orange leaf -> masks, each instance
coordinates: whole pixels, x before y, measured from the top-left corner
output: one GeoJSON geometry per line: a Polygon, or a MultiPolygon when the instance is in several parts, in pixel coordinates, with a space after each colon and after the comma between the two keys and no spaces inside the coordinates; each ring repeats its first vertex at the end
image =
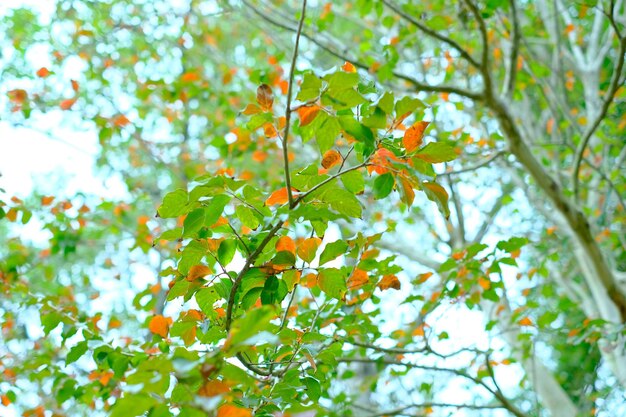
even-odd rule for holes
{"type": "Polygon", "coordinates": [[[169,330],[169,326],[173,320],[171,318],[167,318],[161,315],[155,315],[150,321],[148,326],[150,331],[154,334],[156,334],[164,338],[166,338],[168,334],[169,330]]]}
{"type": "Polygon", "coordinates": [[[378,287],[382,290],[386,290],[390,288],[392,288],[396,290],[400,290],[401,286],[401,284],[397,276],[393,275],[389,274],[391,275],[387,275],[383,276],[382,280],[378,283],[378,287]]]}
{"type": "Polygon", "coordinates": [[[420,121],[412,125],[405,133],[403,139],[403,144],[406,149],[409,153],[414,151],[422,144],[423,140],[424,132],[430,122],[420,121]]]}
{"type": "Polygon", "coordinates": [[[208,382],[203,386],[202,386],[198,392],[198,395],[204,397],[211,397],[216,396],[230,392],[230,387],[225,382],[217,380],[213,380],[208,382]]]}
{"type": "Polygon", "coordinates": [[[369,282],[369,279],[366,271],[356,268],[355,268],[352,274],[348,280],[347,285],[348,289],[352,290],[356,290],[360,288],[369,282]]]}
{"type": "Polygon", "coordinates": [[[22,104],[28,97],[28,92],[27,94],[26,90],[20,89],[9,90],[8,93],[9,99],[13,102],[18,104],[22,104]]]}
{"type": "Polygon", "coordinates": [[[220,406],[217,413],[217,417],[252,417],[251,411],[247,409],[241,408],[231,404],[225,404],[220,406]]]}
{"type": "Polygon", "coordinates": [[[316,237],[306,239],[298,246],[297,253],[300,258],[307,262],[312,262],[315,257],[318,248],[321,243],[321,239],[316,237]]]}
{"type": "Polygon", "coordinates": [[[273,104],[273,95],[271,87],[266,84],[263,84],[258,87],[257,92],[257,102],[260,106],[263,111],[271,111],[273,104]]]}
{"type": "Polygon", "coordinates": [[[518,321],[518,324],[521,326],[532,326],[533,324],[530,318],[526,317],[525,317],[518,321]]]}
{"type": "Polygon", "coordinates": [[[341,67],[343,71],[353,73],[357,71],[355,67],[352,63],[346,61],[344,65],[341,67]]]}
{"type": "Polygon", "coordinates": [[[6,395],[2,395],[0,398],[1,402],[3,406],[8,407],[11,403],[11,402],[8,396],[6,395]]]}
{"type": "Polygon", "coordinates": [[[270,138],[276,137],[278,134],[274,126],[270,123],[266,123],[263,125],[264,131],[264,133],[265,137],[270,138]]]}
{"type": "Polygon", "coordinates": [[[211,269],[207,266],[203,265],[195,265],[190,268],[190,269],[188,274],[186,278],[186,280],[191,282],[199,279],[212,273],[211,269]]]}
{"type": "Polygon", "coordinates": [[[328,169],[338,164],[342,161],[342,157],[340,153],[337,151],[332,149],[324,153],[323,158],[321,164],[325,169],[328,169]]]}
{"type": "Polygon", "coordinates": [[[186,82],[190,82],[197,81],[201,78],[200,77],[198,73],[194,71],[190,71],[183,74],[182,73],[181,80],[181,81],[186,82]]]}
{"type": "Polygon", "coordinates": [[[418,276],[417,283],[420,284],[426,282],[433,274],[432,272],[429,272],[421,274],[418,276]]]}
{"type": "Polygon", "coordinates": [[[36,73],[37,76],[43,78],[49,76],[50,72],[46,67],[41,67],[36,73]]]}
{"type": "Polygon", "coordinates": [[[55,197],[53,196],[44,196],[42,197],[41,198],[41,204],[42,206],[46,206],[50,205],[53,201],[55,197]]]}
{"type": "Polygon", "coordinates": [[[14,222],[16,221],[17,215],[17,210],[14,208],[10,208],[6,213],[6,217],[9,221],[14,222]]]}
{"type": "Polygon", "coordinates": [[[411,206],[414,200],[415,196],[415,192],[414,192],[412,184],[406,178],[402,177],[400,177],[400,181],[402,188],[405,197],[403,201],[409,206],[411,206]]]}
{"type": "Polygon", "coordinates": [[[59,105],[62,110],[70,110],[74,104],[77,100],[77,98],[71,98],[73,99],[68,99],[61,101],[61,103],[59,105]]]}
{"type": "Polygon", "coordinates": [[[125,116],[121,114],[119,114],[112,119],[113,124],[117,127],[123,127],[129,124],[130,124],[130,120],[125,116]]]}
{"type": "Polygon", "coordinates": [[[71,80],[71,84],[73,91],[78,92],[79,88],[79,83],[75,80],[71,80]]]}
{"type": "Polygon", "coordinates": [[[478,283],[484,290],[488,290],[491,286],[491,282],[490,280],[485,278],[486,277],[479,277],[478,279],[478,283]]]}
{"type": "MultiPolygon", "coordinates": [[[[284,204],[289,201],[288,198],[287,188],[284,187],[271,194],[269,198],[265,202],[265,206],[280,205],[284,204]]],[[[297,190],[292,188],[292,193],[297,190]]]]}
{"type": "Polygon", "coordinates": [[[319,112],[321,108],[315,104],[311,106],[307,106],[299,107],[297,110],[300,120],[300,127],[305,126],[311,123],[315,118],[319,112]]]}
{"type": "Polygon", "coordinates": [[[287,236],[282,236],[284,237],[279,238],[277,242],[276,243],[275,248],[277,252],[286,251],[292,253],[295,257],[296,251],[296,247],[295,243],[291,237],[287,236]]]}
{"type": "Polygon", "coordinates": [[[245,115],[253,115],[261,112],[261,108],[254,104],[248,104],[242,112],[245,115]]]}

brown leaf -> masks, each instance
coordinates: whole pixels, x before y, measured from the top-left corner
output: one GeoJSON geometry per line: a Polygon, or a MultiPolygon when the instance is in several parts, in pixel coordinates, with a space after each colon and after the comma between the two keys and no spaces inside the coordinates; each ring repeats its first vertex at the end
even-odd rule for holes
{"type": "Polygon", "coordinates": [[[334,150],[330,150],[326,152],[325,151],[321,164],[325,169],[328,169],[338,164],[342,161],[342,157],[340,153],[338,151],[334,150]]]}
{"type": "Polygon", "coordinates": [[[271,87],[266,84],[263,84],[258,87],[257,92],[257,102],[260,106],[263,111],[271,111],[273,104],[273,95],[271,87]]]}
{"type": "Polygon", "coordinates": [[[405,133],[403,139],[403,144],[408,153],[415,151],[422,144],[423,140],[424,132],[429,123],[430,122],[420,121],[412,125],[405,133]]]}
{"type": "Polygon", "coordinates": [[[397,276],[393,275],[385,275],[378,284],[378,286],[382,291],[392,288],[396,290],[400,290],[401,286],[401,284],[397,276]]]}

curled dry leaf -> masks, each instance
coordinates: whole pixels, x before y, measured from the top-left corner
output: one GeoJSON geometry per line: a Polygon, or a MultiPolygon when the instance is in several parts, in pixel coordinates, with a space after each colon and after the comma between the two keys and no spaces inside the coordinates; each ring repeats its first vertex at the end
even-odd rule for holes
{"type": "Polygon", "coordinates": [[[266,84],[263,84],[258,87],[257,92],[257,102],[260,106],[263,111],[271,111],[273,104],[273,95],[271,87],[266,84]]]}
{"type": "Polygon", "coordinates": [[[389,274],[391,275],[385,275],[378,284],[378,286],[382,291],[392,288],[396,290],[400,290],[401,286],[401,284],[397,276],[393,275],[389,274]]]}
{"type": "Polygon", "coordinates": [[[321,164],[323,168],[328,169],[338,164],[342,161],[342,157],[340,153],[338,151],[334,150],[330,150],[326,152],[325,151],[321,164]]]}
{"type": "Polygon", "coordinates": [[[403,138],[403,144],[406,150],[410,153],[414,151],[419,148],[423,141],[424,132],[430,122],[420,121],[414,124],[408,129],[406,131],[403,138]]]}

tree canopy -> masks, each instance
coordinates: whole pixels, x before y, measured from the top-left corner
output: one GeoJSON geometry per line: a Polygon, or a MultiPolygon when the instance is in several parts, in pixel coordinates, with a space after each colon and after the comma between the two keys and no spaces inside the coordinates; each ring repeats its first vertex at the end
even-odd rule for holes
{"type": "MultiPolygon", "coordinates": [[[[455,0],[403,1],[209,0],[56,0],[53,7],[13,6],[0,11],[0,115],[8,132],[43,132],[49,140],[76,147],[62,132],[86,132],[95,140],[94,179],[123,190],[114,196],[87,189],[74,193],[53,175],[38,180],[33,189],[11,195],[0,188],[0,414],[40,417],[93,415],[165,417],[328,416],[614,416],[626,414],[626,169],[626,2],[622,0],[455,0]]],[[[20,140],[18,133],[0,139],[3,150],[20,140]]]]}

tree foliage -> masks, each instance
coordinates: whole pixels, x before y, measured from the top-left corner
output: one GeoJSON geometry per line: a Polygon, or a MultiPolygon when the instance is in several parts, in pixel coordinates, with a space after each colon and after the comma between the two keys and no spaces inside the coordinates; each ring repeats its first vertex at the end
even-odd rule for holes
{"type": "MultiPolygon", "coordinates": [[[[123,184],[124,192],[112,198],[87,191],[74,195],[46,182],[22,196],[0,195],[0,271],[2,340],[0,360],[0,410],[26,416],[99,415],[124,416],[350,416],[416,415],[611,416],[626,412],[622,401],[626,386],[626,255],[625,108],[626,2],[620,1],[563,2],[502,0],[309,2],[303,1],[56,1],[54,12],[15,7],[3,15],[2,114],[9,124],[35,130],[50,120],[95,134],[97,177],[123,184]]],[[[67,142],[52,128],[49,139],[67,142]]]]}

